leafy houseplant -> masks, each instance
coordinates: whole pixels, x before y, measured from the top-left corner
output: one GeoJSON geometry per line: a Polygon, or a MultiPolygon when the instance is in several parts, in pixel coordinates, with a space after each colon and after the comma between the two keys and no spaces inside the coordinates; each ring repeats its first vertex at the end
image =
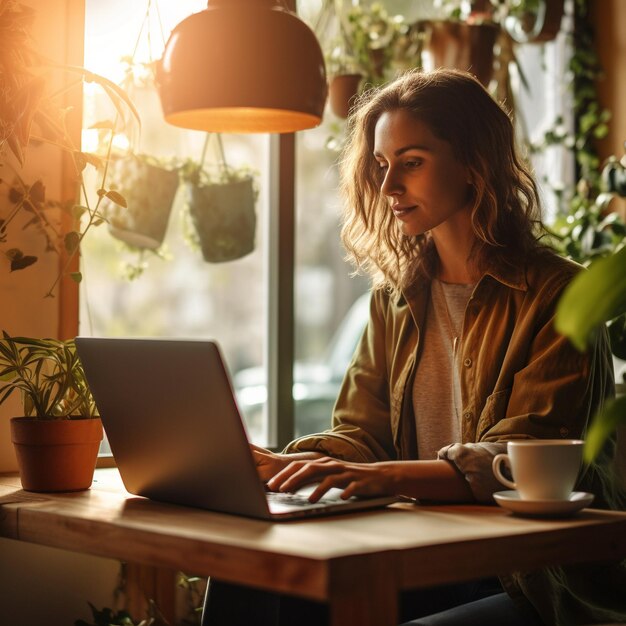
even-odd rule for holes
{"type": "MultiPolygon", "coordinates": [[[[622,236],[621,245],[616,246],[614,254],[598,259],[591,264],[589,271],[578,276],[564,293],[558,305],[555,322],[557,330],[568,337],[579,350],[585,350],[600,325],[610,321],[609,332],[613,354],[626,360],[626,244],[626,237],[622,236]]],[[[622,423],[626,423],[626,396],[622,396],[611,402],[596,416],[588,434],[585,454],[586,460],[592,460],[599,453],[606,438],[622,423]]],[[[626,177],[626,163],[611,159],[602,172],[609,185],[606,191],[625,197],[626,192],[621,183],[626,177]]]]}
{"type": "Polygon", "coordinates": [[[100,442],[103,435],[102,424],[72,341],[14,337],[3,331],[3,338],[0,342],[0,405],[16,391],[21,392],[24,416],[11,418],[11,433],[16,452],[23,488],[30,491],[72,491],[88,489],[91,484],[100,442]]]}
{"type": "Polygon", "coordinates": [[[192,244],[201,248],[205,261],[215,263],[230,261],[241,258],[253,251],[255,243],[256,219],[255,206],[257,194],[252,173],[248,168],[233,168],[227,164],[222,143],[221,136],[216,134],[220,158],[217,174],[208,171],[203,165],[209,140],[212,135],[207,135],[200,163],[188,161],[181,167],[181,174],[186,186],[188,212],[194,227],[189,234],[192,244]]]}
{"type": "MultiPolygon", "coordinates": [[[[81,67],[59,64],[45,58],[36,51],[30,34],[36,14],[34,10],[16,1],[0,3],[0,74],[4,80],[0,96],[0,164],[13,171],[14,179],[11,183],[6,173],[1,177],[0,184],[9,186],[9,199],[12,205],[7,216],[0,217],[0,244],[9,243],[13,232],[26,228],[36,229],[44,239],[46,252],[54,252],[62,258],[61,271],[45,295],[51,297],[59,281],[67,274],[78,283],[82,277],[79,271],[70,272],[73,260],[77,255],[81,241],[89,230],[107,221],[100,210],[100,203],[104,197],[114,198],[115,194],[105,188],[107,166],[98,191],[98,201],[91,207],[84,193],[85,201],[82,205],[77,197],[63,203],[46,198],[43,181],[28,182],[23,180],[14,163],[21,167],[25,164],[29,147],[33,142],[55,146],[70,157],[77,184],[84,190],[83,171],[87,166],[100,167],[103,161],[96,155],[81,151],[75,144],[69,129],[69,119],[73,113],[59,101],[67,91],[84,82],[97,84],[110,99],[117,112],[116,121],[101,122],[98,127],[110,133],[109,149],[119,121],[127,109],[139,124],[139,115],[125,92],[113,82],[81,67]],[[65,85],[55,90],[52,80],[60,75],[66,76],[65,85]],[[18,224],[17,216],[25,217],[25,224],[18,224]]],[[[4,253],[11,262],[11,271],[23,270],[39,260],[36,255],[22,250],[13,244],[4,253]]]]}
{"type": "Polygon", "coordinates": [[[123,610],[115,611],[105,606],[102,610],[98,610],[93,604],[88,603],[91,609],[93,621],[87,622],[81,619],[75,621],[73,626],[151,626],[155,621],[152,617],[136,622],[127,611],[123,610]]]}

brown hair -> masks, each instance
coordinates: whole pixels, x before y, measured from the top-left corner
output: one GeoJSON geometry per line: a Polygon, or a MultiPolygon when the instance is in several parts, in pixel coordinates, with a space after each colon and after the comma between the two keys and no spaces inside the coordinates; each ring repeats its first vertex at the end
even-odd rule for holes
{"type": "Polygon", "coordinates": [[[538,236],[541,231],[539,195],[534,180],[516,153],[513,126],[508,116],[476,79],[463,71],[442,69],[429,72],[411,70],[386,86],[368,91],[361,96],[349,121],[348,138],[340,166],[340,180],[345,203],[341,235],[350,260],[373,277],[375,285],[397,290],[412,282],[417,271],[431,276],[438,261],[429,233],[409,237],[402,233],[380,190],[380,169],[373,155],[375,126],[383,113],[405,108],[429,127],[437,137],[450,143],[457,159],[470,170],[473,188],[471,219],[477,241],[471,258],[481,272],[497,263],[516,264],[539,245],[538,236]]]}

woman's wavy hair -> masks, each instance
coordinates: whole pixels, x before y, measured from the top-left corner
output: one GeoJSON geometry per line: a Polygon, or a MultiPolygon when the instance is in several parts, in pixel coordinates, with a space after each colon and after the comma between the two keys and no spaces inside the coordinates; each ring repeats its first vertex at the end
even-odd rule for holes
{"type": "Polygon", "coordinates": [[[499,263],[517,266],[529,252],[538,247],[542,231],[539,196],[533,177],[516,153],[513,126],[507,114],[476,79],[463,71],[440,69],[428,72],[411,70],[386,86],[365,92],[359,99],[349,120],[348,137],[340,164],[340,184],[344,199],[343,221],[341,235],[349,259],[360,269],[371,275],[375,286],[383,286],[395,292],[410,284],[418,271],[430,277],[436,271],[437,257],[429,233],[413,236],[404,235],[380,191],[380,168],[373,155],[375,126],[383,113],[404,109],[426,124],[435,135],[451,145],[456,158],[469,169],[472,181],[471,221],[477,242],[471,254],[472,261],[481,273],[499,263]]]}

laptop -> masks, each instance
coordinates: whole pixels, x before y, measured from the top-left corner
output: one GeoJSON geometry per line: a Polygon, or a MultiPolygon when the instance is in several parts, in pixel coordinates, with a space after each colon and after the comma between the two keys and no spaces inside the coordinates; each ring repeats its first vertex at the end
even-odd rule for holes
{"type": "Polygon", "coordinates": [[[209,340],[145,339],[76,337],[75,344],[124,485],[130,493],[160,501],[261,519],[282,520],[346,512],[384,506],[399,499],[395,497],[339,499],[340,489],[334,489],[316,504],[307,499],[315,486],[310,486],[293,494],[274,494],[267,492],[258,474],[227,369],[218,344],[209,340]]]}

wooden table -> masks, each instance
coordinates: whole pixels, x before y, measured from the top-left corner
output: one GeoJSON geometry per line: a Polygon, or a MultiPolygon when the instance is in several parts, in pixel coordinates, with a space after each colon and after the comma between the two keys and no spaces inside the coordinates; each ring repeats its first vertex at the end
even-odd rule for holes
{"type": "Polygon", "coordinates": [[[214,576],[221,579],[329,603],[332,625],[388,626],[396,624],[398,591],[402,590],[467,580],[547,565],[589,561],[626,556],[626,514],[587,509],[568,520],[543,520],[518,518],[495,506],[420,506],[397,504],[383,510],[341,515],[315,520],[272,523],[154,502],[129,495],[123,488],[117,470],[98,470],[92,490],[73,494],[34,494],[21,491],[18,477],[0,476],[0,536],[95,555],[214,576]]]}

